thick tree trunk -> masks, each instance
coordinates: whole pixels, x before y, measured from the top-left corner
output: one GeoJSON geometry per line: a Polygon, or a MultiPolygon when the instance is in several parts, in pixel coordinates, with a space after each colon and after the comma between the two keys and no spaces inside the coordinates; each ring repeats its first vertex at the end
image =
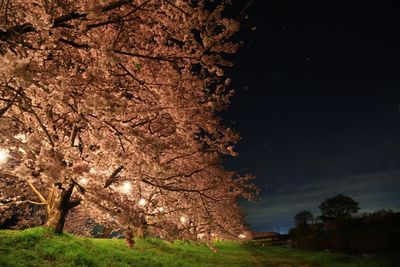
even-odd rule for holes
{"type": "Polygon", "coordinates": [[[46,208],[47,220],[44,226],[51,229],[58,234],[62,233],[64,227],[65,221],[68,211],[76,206],[80,204],[80,200],[71,201],[71,196],[74,188],[74,184],[70,184],[67,189],[60,187],[54,187],[51,191],[48,197],[47,202],[46,208]]]}
{"type": "Polygon", "coordinates": [[[140,227],[135,227],[134,229],[134,233],[135,237],[141,238],[145,237],[145,231],[144,226],[140,227]]]}
{"type": "Polygon", "coordinates": [[[56,208],[54,207],[48,212],[47,216],[47,220],[45,226],[45,227],[50,228],[56,233],[58,234],[62,233],[66,217],[69,210],[65,208],[58,207],[56,208]]]}

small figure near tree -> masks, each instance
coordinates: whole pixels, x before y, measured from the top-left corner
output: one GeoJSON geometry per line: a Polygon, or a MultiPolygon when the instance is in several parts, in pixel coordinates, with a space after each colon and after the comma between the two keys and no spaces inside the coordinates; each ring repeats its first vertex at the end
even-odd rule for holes
{"type": "Polygon", "coordinates": [[[312,213],[310,211],[304,210],[302,211],[301,211],[294,216],[294,220],[296,227],[301,228],[307,227],[310,222],[312,222],[313,218],[314,218],[312,213]]]}
{"type": "Polygon", "coordinates": [[[320,204],[319,208],[321,211],[323,220],[326,221],[341,219],[347,218],[356,213],[360,210],[359,203],[353,199],[349,197],[342,194],[338,194],[337,196],[327,199],[320,204]]]}

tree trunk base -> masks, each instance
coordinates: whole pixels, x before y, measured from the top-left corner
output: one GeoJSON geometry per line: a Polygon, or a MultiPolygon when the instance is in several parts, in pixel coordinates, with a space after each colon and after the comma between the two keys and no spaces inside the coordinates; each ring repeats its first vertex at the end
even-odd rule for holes
{"type": "Polygon", "coordinates": [[[58,210],[52,210],[48,216],[47,222],[45,223],[45,227],[46,227],[53,230],[56,234],[61,234],[63,230],[66,217],[68,210],[66,209],[62,210],[62,209],[58,210]]]}

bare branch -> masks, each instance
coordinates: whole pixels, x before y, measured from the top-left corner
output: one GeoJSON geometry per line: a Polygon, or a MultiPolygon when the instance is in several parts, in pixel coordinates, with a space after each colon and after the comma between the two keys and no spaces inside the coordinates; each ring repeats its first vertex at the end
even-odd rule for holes
{"type": "Polygon", "coordinates": [[[81,193],[84,194],[86,191],[86,189],[75,180],[73,178],[72,180],[78,188],[81,193]]]}
{"type": "Polygon", "coordinates": [[[30,103],[29,103],[25,94],[23,93],[22,92],[22,97],[26,105],[26,106],[29,110],[34,116],[37,121],[42,129],[45,133],[49,142],[53,148],[55,146],[53,141],[47,129],[37,114],[34,110],[30,103]]]}
{"type": "Polygon", "coordinates": [[[75,145],[75,141],[77,134],[78,130],[78,126],[77,128],[76,124],[74,124],[73,129],[71,133],[70,140],[70,147],[74,147],[75,145]]]}
{"type": "Polygon", "coordinates": [[[62,27],[67,22],[71,20],[77,19],[79,18],[83,18],[87,16],[87,14],[75,12],[71,12],[71,13],[61,16],[55,19],[53,23],[53,28],[62,27]]]}
{"type": "Polygon", "coordinates": [[[206,169],[218,163],[219,162],[213,162],[199,169],[194,170],[189,173],[184,174],[186,173],[176,174],[168,177],[162,178],[159,179],[164,181],[179,177],[190,177],[197,173],[204,171],[208,171],[206,169]]]}
{"type": "Polygon", "coordinates": [[[34,27],[30,24],[26,23],[24,24],[15,26],[9,29],[4,31],[2,30],[0,30],[0,40],[2,41],[6,41],[10,38],[16,35],[20,35],[31,32],[35,31],[34,27]]]}
{"type": "Polygon", "coordinates": [[[120,166],[114,171],[106,182],[104,186],[104,188],[110,187],[109,186],[113,183],[114,183],[118,174],[122,171],[124,167],[122,165],[120,166]]]}
{"type": "Polygon", "coordinates": [[[165,2],[181,12],[187,16],[188,16],[190,15],[181,8],[173,4],[169,1],[168,0],[164,0],[164,2],[165,2]]]}
{"type": "Polygon", "coordinates": [[[62,38],[61,38],[57,41],[73,46],[71,47],[80,48],[89,48],[91,47],[87,44],[80,44],[73,41],[62,38]]]}
{"type": "MultiPolygon", "coordinates": [[[[115,23],[119,23],[127,21],[129,21],[132,19],[126,19],[128,20],[122,19],[130,15],[139,10],[146,5],[149,1],[147,1],[149,0],[145,1],[141,4],[135,8],[127,14],[117,18],[118,19],[114,19],[98,23],[88,25],[87,28],[90,29],[115,23]]],[[[120,2],[115,2],[121,5],[127,3],[132,2],[130,1],[118,1],[120,2]]],[[[107,11],[106,8],[103,8],[103,12],[107,11]]],[[[112,6],[114,8],[118,6],[115,4],[112,6]]],[[[111,8],[112,7],[110,6],[107,8],[111,8]]]]}
{"type": "Polygon", "coordinates": [[[118,54],[126,55],[131,56],[142,58],[154,60],[161,61],[173,61],[173,59],[169,59],[165,57],[159,56],[154,56],[146,55],[135,53],[129,52],[113,49],[113,53],[114,52],[118,54]]]}
{"type": "Polygon", "coordinates": [[[4,115],[12,106],[20,93],[21,93],[22,89],[19,89],[11,100],[8,100],[9,102],[5,107],[0,110],[0,117],[4,115]]]}
{"type": "Polygon", "coordinates": [[[47,201],[46,200],[41,193],[37,190],[33,184],[29,179],[25,179],[26,182],[31,189],[37,196],[41,201],[43,203],[47,204],[47,201]]]}
{"type": "Polygon", "coordinates": [[[142,81],[135,77],[123,64],[119,63],[118,65],[132,78],[139,83],[139,84],[144,86],[155,98],[156,99],[160,98],[147,86],[146,86],[145,82],[142,81]]]}
{"type": "Polygon", "coordinates": [[[114,2],[113,2],[102,8],[101,12],[106,12],[112,10],[116,8],[118,8],[126,4],[128,4],[132,2],[132,0],[122,0],[114,2]]]}
{"type": "Polygon", "coordinates": [[[69,201],[67,205],[69,210],[70,209],[71,209],[79,205],[80,205],[81,201],[81,199],[77,199],[75,200],[69,201]]]}
{"type": "Polygon", "coordinates": [[[189,154],[179,155],[170,159],[171,160],[166,161],[165,164],[169,164],[173,161],[183,158],[194,155],[196,152],[197,151],[193,151],[193,152],[189,154]]]}
{"type": "Polygon", "coordinates": [[[165,190],[175,192],[189,192],[196,193],[212,200],[216,202],[218,202],[218,200],[209,196],[202,192],[202,191],[206,191],[210,189],[211,188],[199,189],[192,189],[180,188],[172,187],[167,185],[163,185],[152,182],[146,179],[142,178],[141,181],[147,184],[164,189],[165,190]]]}
{"type": "Polygon", "coordinates": [[[3,203],[5,202],[0,202],[0,206],[7,206],[18,205],[26,203],[28,203],[36,205],[46,205],[46,203],[38,202],[30,200],[25,200],[21,201],[17,201],[9,202],[3,203]]]}

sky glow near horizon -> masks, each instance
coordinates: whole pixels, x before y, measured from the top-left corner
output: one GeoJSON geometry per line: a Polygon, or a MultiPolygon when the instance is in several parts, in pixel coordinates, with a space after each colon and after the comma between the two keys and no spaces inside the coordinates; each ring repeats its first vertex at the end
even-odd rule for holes
{"type": "MultiPolygon", "coordinates": [[[[293,217],[299,211],[307,209],[318,215],[318,206],[325,199],[341,193],[353,198],[361,204],[361,212],[370,212],[381,208],[400,210],[400,196],[396,191],[400,186],[400,78],[397,71],[400,67],[399,38],[393,34],[400,26],[400,20],[397,13],[386,5],[347,3],[314,0],[293,2],[279,1],[253,1],[245,11],[249,14],[237,38],[244,41],[244,45],[234,57],[234,66],[228,73],[236,90],[229,108],[223,115],[224,122],[241,133],[241,139],[235,149],[240,157],[226,159],[226,167],[242,173],[250,173],[256,176],[255,182],[262,192],[259,202],[241,203],[247,214],[246,220],[252,230],[269,231],[285,231],[293,226],[293,217]]],[[[249,1],[239,0],[233,5],[232,14],[244,7],[249,1]]]]}

